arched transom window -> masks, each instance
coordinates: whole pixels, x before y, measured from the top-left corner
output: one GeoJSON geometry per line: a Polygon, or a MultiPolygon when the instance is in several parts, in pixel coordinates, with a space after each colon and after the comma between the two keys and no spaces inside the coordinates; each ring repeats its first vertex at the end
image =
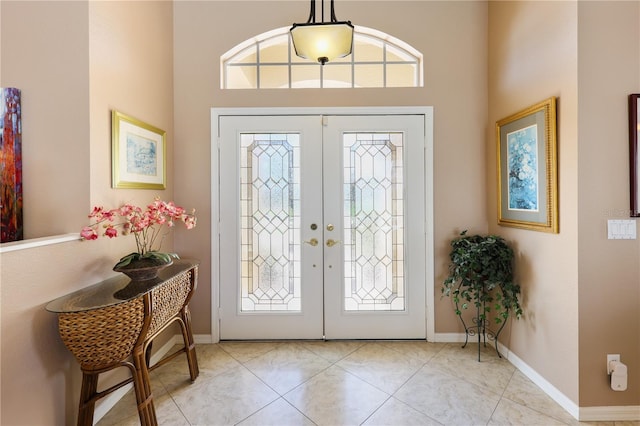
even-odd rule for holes
{"type": "Polygon", "coordinates": [[[322,66],[317,63],[296,56],[289,33],[289,27],[280,28],[256,36],[239,44],[221,56],[221,89],[319,88],[392,87],[423,87],[423,58],[421,53],[406,43],[379,31],[361,26],[354,26],[354,42],[352,54],[344,58],[337,59],[322,66]]]}

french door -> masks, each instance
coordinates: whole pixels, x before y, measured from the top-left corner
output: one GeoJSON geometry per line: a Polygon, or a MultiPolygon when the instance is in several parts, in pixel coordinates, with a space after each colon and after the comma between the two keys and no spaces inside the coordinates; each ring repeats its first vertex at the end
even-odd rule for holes
{"type": "Polygon", "coordinates": [[[219,116],[219,322],[221,339],[345,339],[426,338],[425,299],[426,295],[425,176],[425,116],[418,115],[379,115],[219,116]]]}

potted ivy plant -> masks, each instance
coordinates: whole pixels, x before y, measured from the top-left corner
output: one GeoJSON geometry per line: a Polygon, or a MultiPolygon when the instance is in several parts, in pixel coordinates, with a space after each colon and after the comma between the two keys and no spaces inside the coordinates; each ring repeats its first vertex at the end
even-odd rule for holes
{"type": "Polygon", "coordinates": [[[495,340],[496,353],[500,356],[497,346],[497,339],[510,315],[520,318],[523,312],[519,302],[520,286],[514,282],[513,273],[514,252],[502,237],[494,235],[468,235],[466,230],[451,242],[449,274],[443,283],[442,290],[443,296],[451,297],[455,306],[455,311],[464,326],[466,335],[465,348],[469,336],[478,335],[478,360],[480,360],[480,346],[481,338],[495,340]],[[468,325],[463,319],[463,311],[474,306],[476,310],[472,326],[468,325]],[[491,316],[499,328],[497,332],[491,331],[489,324],[491,316]]]}

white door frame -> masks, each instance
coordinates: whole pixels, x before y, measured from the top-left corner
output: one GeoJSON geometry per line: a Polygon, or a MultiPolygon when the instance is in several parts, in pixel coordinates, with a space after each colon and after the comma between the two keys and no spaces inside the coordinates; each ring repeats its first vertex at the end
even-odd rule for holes
{"type": "Polygon", "coordinates": [[[219,299],[220,283],[219,270],[220,248],[219,241],[220,205],[219,201],[220,193],[219,158],[220,134],[219,117],[230,115],[235,116],[284,115],[296,116],[305,115],[423,115],[425,124],[425,205],[425,238],[426,252],[425,256],[426,298],[426,328],[428,341],[435,341],[434,288],[434,236],[433,187],[433,107],[426,106],[422,107],[320,107],[298,108],[291,107],[263,108],[211,108],[211,270],[211,336],[213,344],[218,342],[220,334],[219,323],[219,299]]]}

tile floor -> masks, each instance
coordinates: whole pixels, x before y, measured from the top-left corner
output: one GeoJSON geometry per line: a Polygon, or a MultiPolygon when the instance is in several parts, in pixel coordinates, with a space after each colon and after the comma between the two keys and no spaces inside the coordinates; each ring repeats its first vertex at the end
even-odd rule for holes
{"type": "MultiPolygon", "coordinates": [[[[477,345],[470,345],[463,349],[457,344],[432,343],[413,341],[304,341],[300,342],[228,342],[197,346],[200,375],[194,383],[190,383],[186,358],[182,355],[152,373],[151,379],[159,425],[239,425],[243,426],[290,425],[502,425],[555,425],[579,423],[506,360],[498,358],[493,348],[483,349],[480,364],[477,360],[477,345]]],[[[130,392],[99,422],[98,426],[123,425],[138,425],[134,394],[130,392]]],[[[640,426],[640,422],[602,422],[597,424],[612,426],[631,425],[640,426]]]]}

